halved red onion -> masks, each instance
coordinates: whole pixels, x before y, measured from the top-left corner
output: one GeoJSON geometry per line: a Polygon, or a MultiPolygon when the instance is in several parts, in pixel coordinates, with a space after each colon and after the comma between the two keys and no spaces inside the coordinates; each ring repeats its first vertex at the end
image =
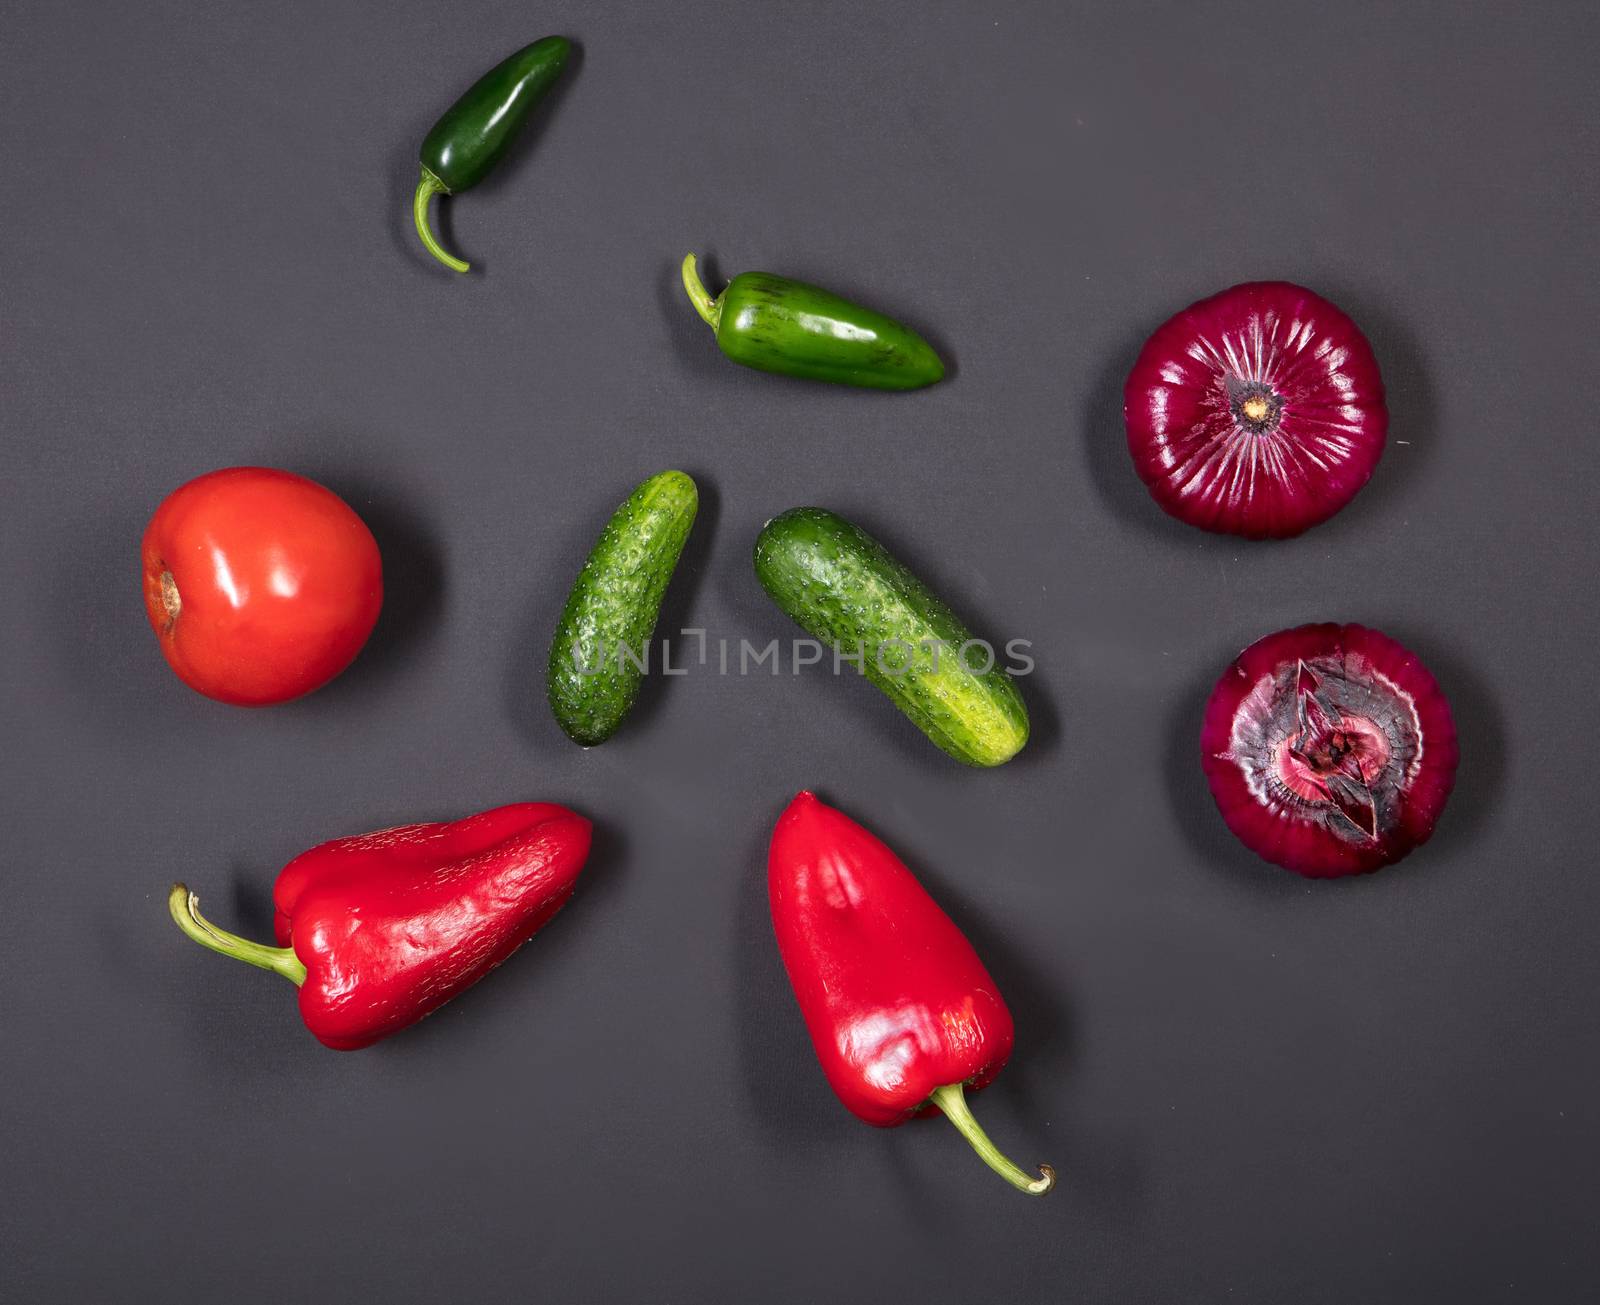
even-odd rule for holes
{"type": "Polygon", "coordinates": [[[1172,516],[1204,529],[1256,538],[1293,536],[1337,513],[1369,479],[1384,449],[1388,420],[1384,389],[1373,350],[1357,326],[1337,307],[1307,289],[1283,281],[1241,284],[1194,304],[1169,319],[1147,341],[1125,385],[1125,423],[1134,466],[1158,504],[1172,516]]]}
{"type": "Polygon", "coordinates": [[[1432,675],[1414,654],[1380,632],[1359,625],[1312,624],[1278,632],[1254,642],[1224,672],[1208,700],[1201,738],[1202,763],[1220,812],[1233,833],[1264,859],[1311,878],[1369,872],[1401,859],[1430,836],[1452,788],[1458,760],[1457,737],[1449,706],[1432,675]]]}

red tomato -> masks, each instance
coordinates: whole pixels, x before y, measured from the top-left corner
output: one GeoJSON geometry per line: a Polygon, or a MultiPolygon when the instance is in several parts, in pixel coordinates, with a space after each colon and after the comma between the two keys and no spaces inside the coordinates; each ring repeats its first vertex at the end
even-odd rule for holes
{"type": "Polygon", "coordinates": [[[146,612],[168,663],[184,682],[203,695],[233,704],[259,706],[291,700],[321,687],[349,665],[370,636],[382,603],[381,560],[375,539],[361,518],[337,495],[311,480],[280,470],[240,466],[211,472],[181,486],[162,502],[143,534],[142,556],[146,612]]]}

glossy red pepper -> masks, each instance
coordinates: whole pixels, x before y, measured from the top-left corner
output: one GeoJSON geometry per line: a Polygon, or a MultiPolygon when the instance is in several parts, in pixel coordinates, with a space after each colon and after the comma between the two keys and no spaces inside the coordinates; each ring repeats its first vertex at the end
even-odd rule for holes
{"type": "Polygon", "coordinates": [[[327,842],[295,857],[280,873],[274,889],[276,948],[256,943],[218,929],[198,913],[196,895],[175,883],[168,902],[175,922],[196,942],[225,955],[280,973],[297,984],[303,1022],[324,1045],[341,1050],[359,1049],[414,1023],[484,977],[538,931],[568,900],[589,852],[591,822],[554,803],[521,803],[493,809],[455,822],[411,825],[327,842]]]}
{"type": "Polygon", "coordinates": [[[835,1092],[851,1112],[876,1127],[894,1127],[919,1114],[938,1109],[958,1128],[989,1166],[1024,1193],[1043,1194],[1054,1185],[1054,1170],[1042,1165],[1036,1178],[1004,1157],[979,1127],[965,1103],[964,1090],[986,1086],[1007,1062],[1013,1045],[1013,1018],[973,947],[894,853],[869,831],[807,792],[801,792],[778,820],[769,849],[768,886],[773,923],[782,957],[823,1070],[835,1092]]]}

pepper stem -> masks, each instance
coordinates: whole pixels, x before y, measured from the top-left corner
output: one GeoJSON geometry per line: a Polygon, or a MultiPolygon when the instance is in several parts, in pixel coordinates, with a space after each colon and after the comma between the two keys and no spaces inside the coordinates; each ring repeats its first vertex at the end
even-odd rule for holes
{"type": "Polygon", "coordinates": [[[421,170],[421,177],[414,196],[413,213],[417,231],[425,248],[444,265],[460,273],[466,273],[471,265],[449,253],[438,242],[429,224],[428,211],[432,196],[437,193],[450,194],[448,188],[425,165],[421,170]]]}
{"type": "Polygon", "coordinates": [[[936,1088],[929,1098],[966,1139],[987,1165],[1018,1190],[1028,1194],[1041,1195],[1051,1190],[1055,1182],[1055,1172],[1051,1166],[1040,1164],[1038,1178],[1034,1178],[1003,1155],[988,1137],[970,1111],[964,1097],[962,1084],[957,1083],[936,1088]]]}
{"type": "Polygon", "coordinates": [[[306,979],[306,969],[291,948],[271,947],[248,940],[218,928],[205,919],[198,910],[198,897],[182,883],[175,883],[169,895],[169,908],[175,923],[194,941],[211,950],[255,966],[277,972],[292,981],[298,988],[306,979]]]}
{"type": "Polygon", "coordinates": [[[698,314],[715,331],[719,328],[721,309],[720,297],[714,299],[705,288],[697,272],[695,255],[691,253],[684,258],[682,265],[682,278],[685,289],[698,314]]]}

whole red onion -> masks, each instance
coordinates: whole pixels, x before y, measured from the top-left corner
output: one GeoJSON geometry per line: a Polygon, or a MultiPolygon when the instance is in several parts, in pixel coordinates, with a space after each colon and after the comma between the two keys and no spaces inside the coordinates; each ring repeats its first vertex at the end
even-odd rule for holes
{"type": "Polygon", "coordinates": [[[1452,788],[1458,759],[1457,737],[1449,707],[1434,678],[1412,653],[1380,632],[1358,625],[1314,624],[1278,632],[1254,642],[1223,672],[1208,701],[1201,737],[1202,763],[1215,800],[1230,829],[1262,858],[1311,878],[1370,872],[1402,858],[1430,836],[1452,788]]]}
{"type": "Polygon", "coordinates": [[[1124,411],[1129,447],[1138,473],[1159,505],[1172,516],[1205,529],[1256,538],[1293,536],[1334,515],[1367,483],[1383,451],[1388,421],[1383,384],[1371,346],[1356,325],[1337,307],[1307,289],[1282,281],[1241,284],[1194,304],[1169,319],[1148,339],[1124,387],[1124,411]]]}

